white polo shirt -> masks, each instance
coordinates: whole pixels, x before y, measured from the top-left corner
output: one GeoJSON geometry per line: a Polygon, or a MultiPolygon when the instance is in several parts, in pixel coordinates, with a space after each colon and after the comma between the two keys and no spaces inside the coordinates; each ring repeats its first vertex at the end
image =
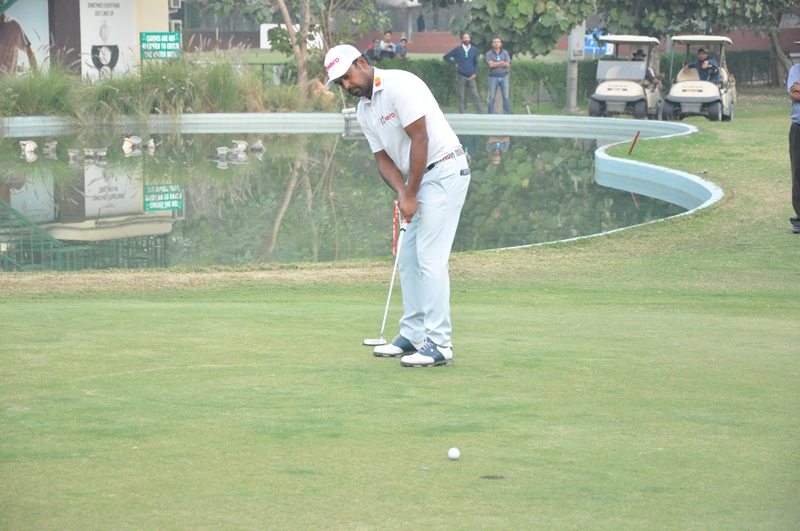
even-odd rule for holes
{"type": "Polygon", "coordinates": [[[428,135],[428,153],[426,166],[439,160],[460,146],[460,141],[446,120],[434,97],[425,83],[414,74],[401,70],[382,70],[374,67],[374,79],[372,99],[362,97],[357,109],[357,118],[374,154],[384,149],[401,172],[407,175],[409,170],[411,141],[404,128],[424,116],[428,135]]]}

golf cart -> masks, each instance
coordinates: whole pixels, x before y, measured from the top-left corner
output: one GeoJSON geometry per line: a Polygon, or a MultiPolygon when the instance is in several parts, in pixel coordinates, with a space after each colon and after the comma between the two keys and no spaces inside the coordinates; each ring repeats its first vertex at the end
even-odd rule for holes
{"type": "Polygon", "coordinates": [[[657,85],[647,80],[648,64],[653,48],[660,44],[657,38],[628,35],[605,35],[598,38],[600,42],[614,44],[614,56],[601,58],[598,62],[596,78],[598,85],[589,102],[589,116],[596,117],[629,114],[638,119],[646,117],[660,119],[661,95],[657,85]],[[640,49],[645,53],[644,60],[630,60],[634,53],[640,49]],[[624,59],[620,59],[619,55],[621,48],[627,54],[624,59]]]}
{"type": "MultiPolygon", "coordinates": [[[[695,59],[690,55],[694,46],[695,53],[702,48],[707,51],[709,60],[716,58],[720,65],[711,65],[702,72],[696,68],[680,68],[674,78],[674,82],[664,102],[662,115],[665,120],[681,120],[687,116],[706,116],[709,121],[728,121],[733,119],[734,111],[734,88],[732,79],[724,68],[724,46],[733,42],[727,37],[707,35],[684,35],[671,38],[674,44],[686,46],[686,60],[683,65],[692,63],[695,59]]],[[[675,54],[673,52],[670,70],[671,79],[675,54]]]]}

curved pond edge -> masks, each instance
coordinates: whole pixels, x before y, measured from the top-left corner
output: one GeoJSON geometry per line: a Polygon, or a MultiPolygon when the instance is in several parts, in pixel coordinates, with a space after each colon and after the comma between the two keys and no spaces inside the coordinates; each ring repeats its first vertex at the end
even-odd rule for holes
{"type": "MultiPolygon", "coordinates": [[[[605,235],[691,214],[715,204],[724,197],[724,192],[716,185],[697,176],[681,171],[636,161],[615,158],[607,154],[607,150],[615,145],[632,141],[638,132],[640,140],[693,134],[698,131],[694,126],[675,122],[570,116],[447,114],[446,118],[458,134],[536,136],[593,139],[601,146],[595,152],[595,180],[598,184],[660,199],[687,208],[686,212],[673,216],[604,232],[562,240],[510,247],[495,250],[521,248],[573,241],[605,235]]],[[[357,128],[352,119],[347,124],[343,114],[327,113],[219,113],[215,114],[150,115],[145,122],[137,117],[122,117],[118,124],[109,124],[108,127],[145,127],[152,133],[169,133],[177,130],[183,133],[270,133],[274,134],[323,133],[340,133],[357,128]]],[[[56,117],[14,117],[1,119],[2,134],[7,137],[41,136],[63,134],[80,127],[73,121],[56,117]]]]}

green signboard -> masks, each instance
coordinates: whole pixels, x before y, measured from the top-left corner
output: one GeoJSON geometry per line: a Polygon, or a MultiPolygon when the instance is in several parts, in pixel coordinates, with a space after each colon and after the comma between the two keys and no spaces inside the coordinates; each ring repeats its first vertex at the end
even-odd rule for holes
{"type": "Polygon", "coordinates": [[[181,185],[171,184],[161,184],[157,185],[144,185],[144,212],[175,210],[183,210],[183,189],[181,185]]]}
{"type": "Polygon", "coordinates": [[[181,34],[178,32],[140,32],[141,59],[156,59],[167,60],[180,59],[181,51],[181,34]]]}

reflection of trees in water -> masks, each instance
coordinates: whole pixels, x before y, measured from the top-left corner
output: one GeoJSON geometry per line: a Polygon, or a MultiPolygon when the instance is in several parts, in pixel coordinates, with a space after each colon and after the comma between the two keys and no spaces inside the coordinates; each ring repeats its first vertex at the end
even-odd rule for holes
{"type": "Polygon", "coordinates": [[[489,155],[473,158],[471,184],[454,247],[458,251],[520,245],[563,239],[600,232],[678,213],[683,209],[645,198],[640,201],[641,208],[631,209],[631,194],[600,187],[594,183],[593,153],[594,141],[554,138],[513,138],[499,165],[493,164],[489,155]]]}
{"type": "MultiPolygon", "coordinates": [[[[195,145],[206,146],[185,155],[195,161],[187,163],[191,170],[185,182],[187,211],[186,221],[177,228],[175,256],[171,264],[218,263],[227,264],[278,261],[331,260],[376,254],[363,246],[375,240],[371,219],[381,220],[380,212],[390,212],[383,217],[388,233],[391,229],[390,205],[385,192],[370,193],[370,189],[381,185],[371,154],[363,145],[341,141],[340,135],[271,135],[262,139],[267,150],[260,161],[251,153],[245,164],[230,164],[223,171],[212,161],[216,146],[227,145],[234,137],[192,135],[195,145]]],[[[252,143],[257,137],[249,135],[245,139],[252,143]]],[[[388,242],[377,254],[388,248],[388,242]]]]}
{"type": "MultiPolygon", "coordinates": [[[[342,140],[341,135],[224,135],[156,135],[155,156],[123,157],[121,140],[137,131],[98,130],[60,137],[58,160],[40,158],[32,164],[20,158],[19,139],[0,139],[0,197],[10,197],[11,190],[44,177],[54,184],[57,198],[71,198],[76,195],[57,192],[84,181],[83,164],[68,166],[67,148],[108,147],[108,169],[137,176],[143,170],[145,184],[179,184],[184,186],[185,220],[178,222],[170,235],[168,262],[172,265],[202,265],[331,260],[389,255],[394,194],[383,184],[366,141],[342,140]],[[217,146],[233,147],[233,140],[263,141],[266,151],[261,159],[249,152],[245,161],[233,156],[224,169],[218,168],[217,146]]],[[[637,207],[630,194],[597,186],[593,180],[593,141],[551,138],[511,138],[499,164],[492,164],[491,153],[484,149],[488,136],[461,136],[472,157],[472,180],[454,246],[457,251],[537,243],[595,233],[680,213],[683,209],[640,196],[637,207]]]]}

